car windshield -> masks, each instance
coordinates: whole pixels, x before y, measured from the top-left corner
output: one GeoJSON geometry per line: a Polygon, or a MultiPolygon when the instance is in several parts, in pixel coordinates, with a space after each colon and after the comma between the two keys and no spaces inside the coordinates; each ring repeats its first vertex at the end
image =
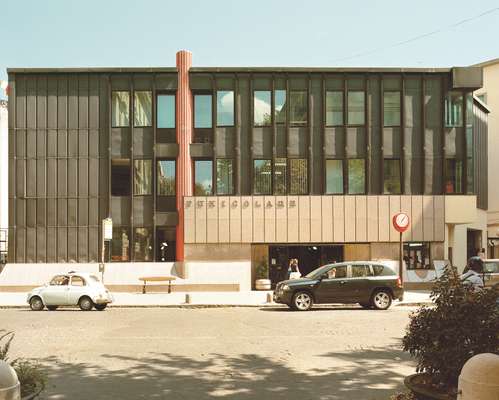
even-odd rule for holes
{"type": "Polygon", "coordinates": [[[327,272],[331,269],[333,265],[331,264],[330,264],[318,268],[312,271],[304,277],[307,277],[305,278],[315,279],[319,278],[321,275],[327,272]]]}
{"type": "Polygon", "coordinates": [[[51,280],[50,285],[53,286],[57,286],[68,285],[69,283],[69,278],[68,276],[64,276],[60,275],[62,276],[56,276],[51,280]]]}

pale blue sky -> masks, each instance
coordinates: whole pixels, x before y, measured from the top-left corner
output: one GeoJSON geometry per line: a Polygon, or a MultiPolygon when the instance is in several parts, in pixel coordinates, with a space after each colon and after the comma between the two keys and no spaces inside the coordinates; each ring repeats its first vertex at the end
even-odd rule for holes
{"type": "Polygon", "coordinates": [[[204,0],[177,1],[161,0],[2,0],[0,8],[0,34],[1,40],[0,79],[6,79],[6,67],[154,66],[175,66],[175,51],[185,48],[192,51],[194,66],[444,66],[467,65],[499,57],[499,10],[457,26],[452,25],[499,6],[498,0],[404,0],[300,0],[204,0]],[[398,46],[394,44],[437,30],[441,32],[398,46]],[[360,53],[369,53],[358,57],[351,57],[360,53]]]}

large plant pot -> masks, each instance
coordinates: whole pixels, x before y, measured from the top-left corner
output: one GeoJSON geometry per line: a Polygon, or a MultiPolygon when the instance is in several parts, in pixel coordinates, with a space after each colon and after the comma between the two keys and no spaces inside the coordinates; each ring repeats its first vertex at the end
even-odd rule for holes
{"type": "Polygon", "coordinates": [[[256,290],[271,290],[271,283],[270,279],[258,279],[256,280],[255,281],[255,286],[256,290]]]}
{"type": "Polygon", "coordinates": [[[414,374],[408,376],[404,379],[404,383],[407,388],[413,393],[417,400],[456,400],[456,396],[451,395],[440,392],[426,384],[424,382],[429,375],[423,374],[414,374]]]}

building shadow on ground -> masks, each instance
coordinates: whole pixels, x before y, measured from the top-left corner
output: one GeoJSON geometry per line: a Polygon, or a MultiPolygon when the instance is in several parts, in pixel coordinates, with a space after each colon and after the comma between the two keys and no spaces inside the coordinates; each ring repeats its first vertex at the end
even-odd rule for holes
{"type": "Polygon", "coordinates": [[[110,367],[102,367],[97,360],[93,363],[66,362],[54,357],[41,360],[49,375],[49,383],[41,399],[96,399],[262,399],[311,400],[323,399],[340,400],[359,399],[366,400],[389,399],[390,395],[401,389],[404,375],[397,367],[402,363],[412,367],[408,356],[396,348],[381,348],[335,353],[327,353],[317,358],[318,365],[324,365],[336,361],[342,365],[337,368],[313,368],[301,373],[286,365],[285,356],[276,355],[273,360],[254,354],[244,354],[234,357],[218,354],[200,354],[198,359],[165,353],[150,353],[141,357],[133,357],[105,354],[101,356],[110,367]]]}

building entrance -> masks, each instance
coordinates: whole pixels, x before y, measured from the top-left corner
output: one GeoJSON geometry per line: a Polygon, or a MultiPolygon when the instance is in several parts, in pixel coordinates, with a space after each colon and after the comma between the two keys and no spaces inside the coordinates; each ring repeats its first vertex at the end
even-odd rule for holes
{"type": "Polygon", "coordinates": [[[269,247],[269,277],[273,288],[279,282],[288,278],[288,270],[289,260],[294,258],[298,260],[298,264],[300,272],[303,276],[307,274],[320,266],[330,263],[343,261],[344,257],[344,250],[343,245],[309,245],[305,246],[289,245],[274,245],[269,247]]]}

